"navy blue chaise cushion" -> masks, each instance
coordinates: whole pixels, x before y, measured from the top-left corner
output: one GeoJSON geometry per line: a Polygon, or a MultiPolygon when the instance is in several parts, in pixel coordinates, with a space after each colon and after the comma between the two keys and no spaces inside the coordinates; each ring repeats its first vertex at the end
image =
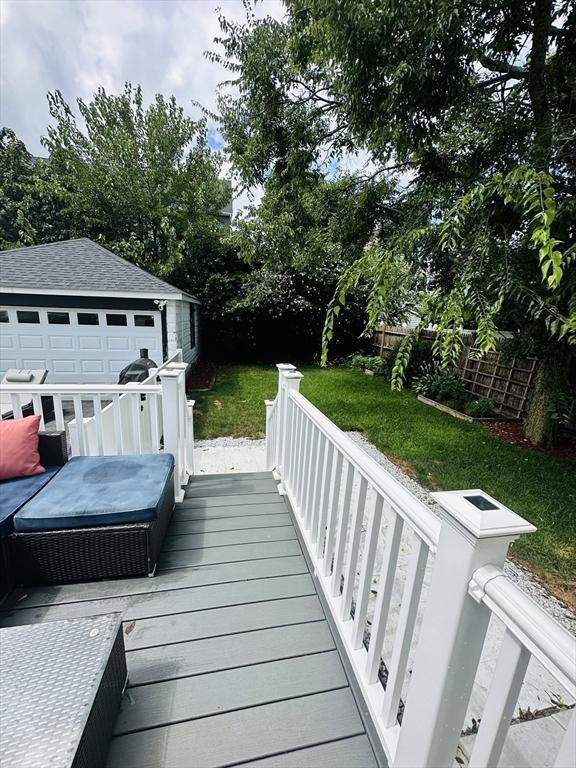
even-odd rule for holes
{"type": "Polygon", "coordinates": [[[14,527],[17,532],[45,531],[144,522],[156,519],[163,500],[174,465],[172,454],[151,454],[149,455],[86,457],[74,457],[67,462],[51,483],[20,509],[14,518],[14,527]]]}
{"type": "Polygon", "coordinates": [[[62,468],[59,466],[47,467],[44,473],[2,481],[0,483],[0,535],[7,535],[13,531],[13,514],[44,487],[48,481],[62,468]]]}

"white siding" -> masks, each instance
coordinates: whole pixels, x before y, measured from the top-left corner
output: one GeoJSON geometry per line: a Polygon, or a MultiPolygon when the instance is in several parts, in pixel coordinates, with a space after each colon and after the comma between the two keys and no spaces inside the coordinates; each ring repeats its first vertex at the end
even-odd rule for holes
{"type": "Polygon", "coordinates": [[[190,364],[197,360],[199,353],[199,335],[198,318],[199,314],[197,309],[195,314],[196,318],[196,325],[195,344],[193,348],[191,345],[190,322],[190,307],[192,303],[185,299],[181,300],[167,300],[166,309],[167,345],[169,356],[175,352],[178,348],[182,348],[183,361],[190,364]]]}

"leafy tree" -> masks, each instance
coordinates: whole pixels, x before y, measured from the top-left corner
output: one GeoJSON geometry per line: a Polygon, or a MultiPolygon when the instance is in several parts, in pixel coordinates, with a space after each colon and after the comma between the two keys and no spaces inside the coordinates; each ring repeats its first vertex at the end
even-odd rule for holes
{"type": "MultiPolygon", "coordinates": [[[[225,64],[235,77],[235,93],[220,95],[219,109],[233,164],[244,184],[274,181],[293,196],[311,171],[361,150],[369,161],[357,180],[364,185],[403,173],[401,187],[384,201],[397,213],[374,231],[380,247],[362,254],[342,277],[326,323],[326,341],[351,283],[364,279],[370,288],[369,321],[375,324],[382,311],[381,297],[400,258],[429,275],[419,311],[424,325],[434,321],[438,328],[436,351],[446,365],[459,355],[463,325],[477,324],[480,348],[485,352],[497,346],[496,328],[520,331],[523,348],[546,358],[554,376],[540,376],[541,387],[558,396],[545,398],[553,411],[563,398],[562,380],[570,378],[576,339],[576,230],[575,225],[576,143],[576,9],[572,3],[549,0],[442,3],[438,0],[410,0],[400,3],[366,0],[287,0],[287,21],[257,20],[249,9],[245,25],[221,20],[225,64]]],[[[418,329],[398,352],[394,383],[400,385],[418,329]]],[[[531,436],[543,440],[549,428],[545,418],[531,436]]]]}

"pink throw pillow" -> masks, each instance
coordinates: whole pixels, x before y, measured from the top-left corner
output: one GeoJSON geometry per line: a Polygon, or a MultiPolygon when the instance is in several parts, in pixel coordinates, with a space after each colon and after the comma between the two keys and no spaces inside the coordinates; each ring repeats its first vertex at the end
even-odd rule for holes
{"type": "Polygon", "coordinates": [[[34,415],[27,417],[0,421],[0,480],[29,476],[45,472],[45,468],[40,463],[40,458],[38,450],[38,432],[41,415],[34,415]]]}

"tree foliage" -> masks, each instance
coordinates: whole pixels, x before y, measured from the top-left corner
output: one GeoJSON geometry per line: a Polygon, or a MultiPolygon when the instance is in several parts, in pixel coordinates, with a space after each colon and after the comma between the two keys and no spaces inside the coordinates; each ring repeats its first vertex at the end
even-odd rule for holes
{"type": "MultiPolygon", "coordinates": [[[[219,110],[231,157],[243,184],[274,180],[292,195],[311,170],[341,166],[352,154],[361,152],[368,162],[357,172],[358,185],[371,185],[375,180],[397,178],[385,198],[392,215],[374,227],[379,256],[362,254],[344,275],[330,307],[324,340],[328,342],[347,284],[364,279],[369,286],[368,321],[377,323],[390,277],[401,258],[411,264],[415,274],[427,273],[426,290],[421,295],[421,328],[432,322],[439,328],[436,350],[446,365],[458,354],[463,326],[477,326],[482,351],[494,349],[497,329],[521,331],[532,352],[554,354],[570,362],[576,337],[576,7],[570,2],[547,0],[481,2],[417,0],[395,3],[367,0],[288,0],[286,20],[257,19],[249,8],[245,24],[233,24],[222,18],[221,46],[236,89],[220,96],[219,110]]],[[[410,337],[397,356],[394,383],[400,386],[413,341],[410,337]]]]}

